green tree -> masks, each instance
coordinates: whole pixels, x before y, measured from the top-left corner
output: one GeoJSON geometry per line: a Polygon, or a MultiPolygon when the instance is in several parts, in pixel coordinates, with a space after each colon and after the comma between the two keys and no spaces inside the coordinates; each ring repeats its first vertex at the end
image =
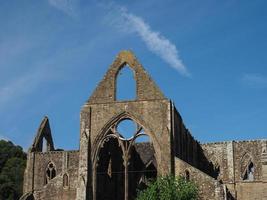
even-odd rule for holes
{"type": "Polygon", "coordinates": [[[150,182],[145,190],[141,191],[138,192],[138,195],[136,200],[196,200],[197,198],[197,188],[195,184],[193,182],[189,181],[182,177],[166,176],[162,177],[159,177],[155,180],[150,182]]]}
{"type": "Polygon", "coordinates": [[[0,200],[17,200],[22,194],[23,175],[26,163],[26,154],[22,149],[20,146],[15,146],[12,142],[8,141],[0,140],[0,200]]]}

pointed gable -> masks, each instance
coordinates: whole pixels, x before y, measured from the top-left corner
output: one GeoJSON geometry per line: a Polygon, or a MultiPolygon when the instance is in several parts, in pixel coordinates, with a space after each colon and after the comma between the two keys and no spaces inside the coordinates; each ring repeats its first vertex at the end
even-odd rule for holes
{"type": "Polygon", "coordinates": [[[39,127],[33,143],[30,149],[31,152],[35,151],[38,152],[42,152],[43,150],[43,143],[45,139],[46,141],[46,150],[48,151],[52,151],[54,150],[54,146],[52,136],[50,127],[49,122],[49,120],[47,116],[45,116],[41,123],[39,127]]]}
{"type": "Polygon", "coordinates": [[[108,70],[104,77],[97,87],[88,101],[90,103],[105,103],[112,102],[116,101],[116,82],[117,76],[119,72],[126,64],[133,70],[136,83],[136,100],[143,100],[162,99],[166,99],[162,93],[148,74],[139,62],[131,51],[121,51],[117,56],[115,60],[108,70]]]}

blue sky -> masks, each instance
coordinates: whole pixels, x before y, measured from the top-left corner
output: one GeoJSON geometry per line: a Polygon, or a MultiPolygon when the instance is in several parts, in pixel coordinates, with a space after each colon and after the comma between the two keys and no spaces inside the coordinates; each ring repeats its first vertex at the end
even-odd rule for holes
{"type": "Polygon", "coordinates": [[[81,107],[89,97],[118,52],[124,49],[132,50],[166,96],[173,100],[185,123],[196,139],[202,142],[257,139],[266,138],[267,134],[267,11],[267,1],[210,0],[198,1],[157,0],[115,1],[56,0],[27,0],[0,1],[0,120],[0,138],[9,139],[27,149],[31,143],[41,120],[46,114],[49,118],[56,148],[77,149],[79,142],[79,115],[81,107]]]}

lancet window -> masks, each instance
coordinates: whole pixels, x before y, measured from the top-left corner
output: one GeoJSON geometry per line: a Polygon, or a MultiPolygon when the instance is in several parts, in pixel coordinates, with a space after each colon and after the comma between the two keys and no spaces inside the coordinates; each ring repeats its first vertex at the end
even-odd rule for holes
{"type": "Polygon", "coordinates": [[[51,180],[54,178],[55,178],[56,174],[56,169],[55,165],[51,162],[50,162],[47,167],[46,169],[45,180],[45,184],[46,184],[51,180]]]}

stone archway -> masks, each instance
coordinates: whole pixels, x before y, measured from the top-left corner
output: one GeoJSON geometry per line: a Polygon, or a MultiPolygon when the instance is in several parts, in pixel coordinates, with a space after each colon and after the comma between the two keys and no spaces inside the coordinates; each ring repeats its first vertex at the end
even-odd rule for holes
{"type": "Polygon", "coordinates": [[[151,140],[146,141],[138,140],[143,137],[149,137],[141,126],[128,117],[126,118],[122,118],[110,126],[102,139],[98,143],[94,158],[93,165],[93,196],[95,200],[107,200],[105,199],[114,200],[130,200],[135,199],[137,193],[137,189],[145,189],[148,179],[157,177],[157,165],[154,148],[151,140]],[[118,124],[125,120],[132,120],[136,125],[136,131],[129,136],[128,138],[122,135],[118,130],[118,124]]]}

